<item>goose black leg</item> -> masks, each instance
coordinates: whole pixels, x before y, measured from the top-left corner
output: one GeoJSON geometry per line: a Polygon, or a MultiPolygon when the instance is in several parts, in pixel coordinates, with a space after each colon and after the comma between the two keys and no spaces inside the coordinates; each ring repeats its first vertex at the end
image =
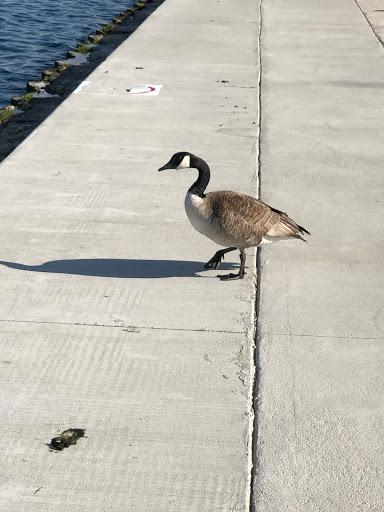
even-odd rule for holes
{"type": "Polygon", "coordinates": [[[219,276],[221,281],[222,280],[226,281],[229,280],[234,280],[243,279],[245,274],[245,273],[245,272],[246,250],[241,250],[240,253],[240,263],[241,261],[240,269],[238,274],[230,274],[219,276]]]}
{"type": "Polygon", "coordinates": [[[204,265],[204,269],[207,269],[212,268],[217,269],[224,258],[224,254],[228,252],[233,251],[237,249],[236,247],[229,247],[231,248],[224,249],[217,251],[213,257],[204,265]]]}

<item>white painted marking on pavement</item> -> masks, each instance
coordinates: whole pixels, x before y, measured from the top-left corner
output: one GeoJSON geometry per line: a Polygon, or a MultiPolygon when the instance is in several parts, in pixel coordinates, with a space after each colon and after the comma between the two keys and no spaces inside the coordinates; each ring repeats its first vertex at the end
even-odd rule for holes
{"type": "Polygon", "coordinates": [[[144,94],[152,96],[158,95],[162,87],[162,85],[145,84],[141,86],[142,87],[127,89],[127,91],[131,94],[144,94]]]}

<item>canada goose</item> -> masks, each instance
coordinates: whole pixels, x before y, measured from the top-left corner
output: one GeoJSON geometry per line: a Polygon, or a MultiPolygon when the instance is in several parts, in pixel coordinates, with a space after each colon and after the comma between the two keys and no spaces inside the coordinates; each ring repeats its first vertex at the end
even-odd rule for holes
{"type": "Polygon", "coordinates": [[[219,276],[221,280],[229,280],[242,279],[245,274],[246,251],[248,247],[261,245],[291,238],[305,240],[299,235],[305,233],[310,234],[306,229],[300,226],[285,213],[271,207],[259,200],[247,195],[227,190],[211,192],[204,194],[210,179],[210,170],[208,164],[202,159],[188,152],[178,152],[172,156],[169,162],[157,170],[195,168],[200,172],[198,178],[188,190],[185,200],[185,207],[187,215],[193,227],[216,243],[227,248],[217,251],[203,268],[218,268],[226,253],[234,250],[239,249],[241,263],[239,273],[219,276]]]}

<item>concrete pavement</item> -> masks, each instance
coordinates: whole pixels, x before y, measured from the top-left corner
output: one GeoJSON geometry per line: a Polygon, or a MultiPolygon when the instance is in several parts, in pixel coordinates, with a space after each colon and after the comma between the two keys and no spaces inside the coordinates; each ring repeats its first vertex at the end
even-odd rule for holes
{"type": "Polygon", "coordinates": [[[316,2],[261,1],[261,98],[258,91],[259,8],[250,0],[244,0],[239,10],[228,0],[214,2],[168,0],[88,78],[90,84],[71,96],[0,166],[1,209],[0,384],[1,511],[186,512],[379,511],[383,510],[383,365],[384,359],[382,159],[384,51],[355,2],[347,0],[316,2]],[[190,228],[183,209],[184,193],[195,177],[195,171],[156,173],[175,151],[188,150],[206,159],[213,169],[210,189],[228,188],[257,195],[259,145],[262,200],[284,210],[313,233],[309,245],[292,241],[261,249],[259,264],[260,298],[255,305],[255,258],[249,257],[245,281],[223,283],[214,276],[238,264],[237,254],[231,252],[220,271],[200,272],[217,247],[190,228]],[[51,452],[46,443],[68,427],[85,428],[87,437],[62,452],[51,452]],[[126,90],[146,83],[164,85],[158,96],[132,96],[126,90]],[[258,377],[253,398],[254,308],[258,309],[256,360],[258,377]],[[259,100],[261,104],[261,133],[258,141],[259,100]],[[255,447],[251,482],[251,441],[255,447]],[[257,415],[253,441],[253,404],[257,415]]]}
{"type": "Polygon", "coordinates": [[[261,162],[261,195],[264,201],[282,208],[313,233],[309,245],[279,244],[261,251],[261,286],[258,333],[257,464],[253,489],[255,508],[258,512],[303,511],[323,512],[348,511],[382,511],[384,507],[384,446],[382,441],[384,425],[384,268],[383,187],[384,51],[355,2],[347,0],[312,2],[298,0],[278,1],[262,3],[261,162]]]}
{"type": "Polygon", "coordinates": [[[358,6],[366,18],[374,33],[379,40],[384,46],[384,9],[383,3],[379,0],[355,0],[358,6]]]}
{"type": "Polygon", "coordinates": [[[1,376],[1,507],[8,512],[32,511],[187,512],[248,510],[250,483],[249,436],[252,419],[251,380],[254,298],[254,258],[249,255],[247,280],[225,284],[215,277],[238,265],[238,254],[229,255],[220,271],[202,272],[202,267],[218,248],[193,230],[186,217],[183,203],[186,190],[195,179],[196,171],[156,173],[175,151],[188,150],[206,159],[212,166],[211,189],[227,187],[255,194],[257,189],[257,68],[254,61],[257,44],[258,11],[250,0],[243,3],[247,16],[228,0],[212,3],[168,0],[88,78],[89,85],[67,99],[1,166],[0,177],[2,199],[0,231],[2,292],[0,300],[1,376]],[[86,429],[87,437],[62,452],[51,452],[46,443],[69,427],[86,429]],[[150,97],[129,95],[127,89],[147,83],[163,84],[160,95],[150,97]]]}

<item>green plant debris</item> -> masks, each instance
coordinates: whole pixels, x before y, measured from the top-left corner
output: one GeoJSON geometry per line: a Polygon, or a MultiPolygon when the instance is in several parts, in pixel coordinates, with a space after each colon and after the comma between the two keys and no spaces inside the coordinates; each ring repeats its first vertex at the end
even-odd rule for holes
{"type": "Polygon", "coordinates": [[[83,429],[71,428],[61,433],[58,437],[51,439],[51,446],[55,449],[60,451],[68,447],[77,443],[77,440],[85,435],[85,430],[83,429]]]}
{"type": "Polygon", "coordinates": [[[145,3],[139,2],[138,1],[135,5],[135,7],[139,8],[140,10],[144,8],[145,7],[145,3]]]}

